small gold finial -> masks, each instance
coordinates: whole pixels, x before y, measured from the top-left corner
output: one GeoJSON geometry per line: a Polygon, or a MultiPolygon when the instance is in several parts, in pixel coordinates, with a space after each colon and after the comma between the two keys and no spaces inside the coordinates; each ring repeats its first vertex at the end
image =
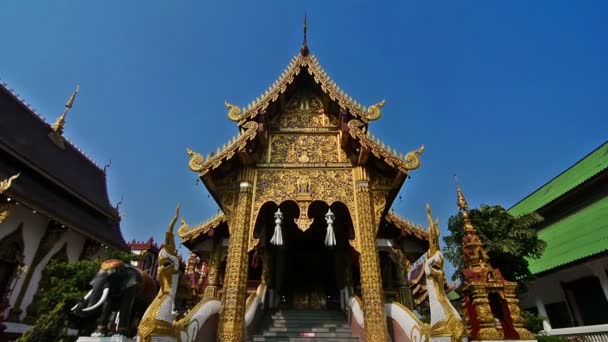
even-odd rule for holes
{"type": "Polygon", "coordinates": [[[70,97],[66,103],[66,107],[71,109],[76,96],[79,91],[79,84],[77,84],[77,86],[75,90],[70,97]]]}
{"type": "Polygon", "coordinates": [[[77,94],[79,91],[79,84],[78,84],[75,90],[69,98],[65,105],[65,108],[63,112],[60,116],[55,122],[52,126],[53,130],[58,134],[60,135],[63,133],[63,129],[65,124],[66,117],[68,112],[72,107],[77,94]]]}
{"type": "Polygon", "coordinates": [[[301,55],[306,57],[309,53],[309,50],[307,44],[307,17],[305,12],[304,19],[304,31],[303,42],[302,47],[300,51],[301,55]]]}

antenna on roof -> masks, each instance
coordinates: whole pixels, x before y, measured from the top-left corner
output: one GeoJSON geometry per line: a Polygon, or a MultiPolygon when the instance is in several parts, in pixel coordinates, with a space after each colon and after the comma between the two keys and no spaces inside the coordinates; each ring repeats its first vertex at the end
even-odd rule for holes
{"type": "Polygon", "coordinates": [[[309,52],[309,50],[307,44],[307,17],[305,12],[304,19],[304,27],[303,34],[304,32],[303,41],[302,47],[300,51],[300,52],[302,56],[308,56],[309,52]]]}

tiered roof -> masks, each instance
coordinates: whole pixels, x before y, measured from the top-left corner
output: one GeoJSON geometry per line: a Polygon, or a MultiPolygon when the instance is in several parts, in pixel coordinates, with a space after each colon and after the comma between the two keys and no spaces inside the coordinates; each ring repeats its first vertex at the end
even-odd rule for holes
{"type": "Polygon", "coordinates": [[[73,144],[65,140],[64,149],[59,148],[48,136],[56,131],[35,110],[16,94],[4,83],[0,83],[0,154],[4,155],[0,160],[0,180],[21,172],[20,179],[5,194],[66,226],[74,229],[103,243],[119,248],[126,249],[126,244],[121,234],[119,224],[120,218],[116,209],[110,203],[107,190],[105,172],[73,144]]]}

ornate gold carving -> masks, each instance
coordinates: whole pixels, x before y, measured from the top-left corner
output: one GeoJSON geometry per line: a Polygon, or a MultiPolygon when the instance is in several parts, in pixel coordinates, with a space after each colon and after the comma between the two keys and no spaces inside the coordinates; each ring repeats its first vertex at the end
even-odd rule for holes
{"type": "Polygon", "coordinates": [[[272,129],[291,128],[330,127],[337,128],[338,124],[337,118],[324,112],[323,103],[319,96],[303,91],[299,91],[289,99],[284,109],[284,112],[277,116],[273,117],[270,122],[272,129]]]}
{"type": "MultiPolygon", "coordinates": [[[[252,196],[252,189],[250,183],[244,186],[241,186],[235,212],[229,220],[229,226],[231,226],[231,235],[226,268],[223,302],[218,330],[218,341],[231,341],[238,342],[243,341],[244,333],[244,320],[246,296],[247,264],[248,257],[247,250],[249,234],[249,224],[252,196]]],[[[252,170],[244,169],[242,172],[242,181],[250,181],[251,173],[252,170]]]]}
{"type": "Polygon", "coordinates": [[[379,117],[373,108],[367,109],[359,104],[338,87],[336,83],[330,79],[327,73],[321,66],[315,56],[300,54],[292,58],[288,66],[278,79],[263,94],[254,101],[248,105],[246,110],[244,109],[239,124],[256,116],[261,112],[267,109],[270,104],[278,99],[279,95],[283,94],[286,90],[288,85],[292,83],[297,75],[303,70],[309,73],[320,87],[330,98],[338,103],[340,107],[346,109],[354,116],[366,121],[372,120],[377,116],[379,117]]]}
{"type": "Polygon", "coordinates": [[[248,142],[253,140],[257,136],[258,123],[251,121],[246,123],[242,126],[245,130],[245,132],[234,138],[230,144],[217,152],[215,155],[211,155],[206,158],[199,154],[188,148],[187,152],[190,157],[189,163],[189,167],[193,172],[198,172],[201,177],[211,170],[220,166],[225,160],[229,160],[235,153],[244,149],[248,142]]]}
{"type": "Polygon", "coordinates": [[[225,101],[224,103],[228,110],[228,118],[233,121],[239,121],[243,119],[244,117],[242,110],[237,106],[225,101]]]}
{"type": "Polygon", "coordinates": [[[271,138],[271,143],[269,149],[271,153],[269,160],[272,163],[301,163],[340,162],[340,154],[343,160],[347,160],[345,152],[337,147],[337,135],[319,134],[274,134],[271,138]]]}
{"type": "Polygon", "coordinates": [[[382,113],[381,109],[385,104],[386,102],[383,98],[383,100],[373,105],[368,108],[368,113],[367,117],[365,117],[366,120],[371,121],[376,120],[380,118],[382,113]]]}
{"type": "Polygon", "coordinates": [[[395,226],[396,228],[401,230],[407,233],[415,236],[420,239],[428,240],[428,234],[421,225],[415,224],[400,216],[393,211],[389,211],[385,217],[386,221],[391,224],[395,226]]]}
{"type": "Polygon", "coordinates": [[[360,261],[361,283],[363,297],[364,301],[363,306],[365,314],[364,321],[366,341],[389,341],[385,315],[384,312],[384,298],[380,270],[378,253],[376,243],[376,230],[374,220],[372,213],[372,199],[367,185],[358,185],[356,192],[360,226],[359,232],[360,236],[358,239],[361,247],[360,261]]]}
{"type": "Polygon", "coordinates": [[[183,241],[187,241],[198,238],[198,237],[206,234],[211,230],[217,228],[221,224],[227,222],[226,217],[223,213],[219,213],[206,221],[192,228],[186,223],[184,219],[181,220],[181,224],[178,230],[178,235],[183,241]]]}
{"type": "Polygon", "coordinates": [[[215,244],[210,261],[208,274],[207,281],[207,285],[204,290],[203,297],[204,300],[212,299],[213,298],[217,298],[219,287],[219,268],[221,263],[222,251],[222,246],[221,241],[218,240],[215,244]]]}
{"type": "Polygon", "coordinates": [[[314,218],[312,219],[308,218],[308,209],[309,205],[311,202],[307,200],[305,201],[299,201],[298,204],[300,209],[300,213],[299,218],[294,218],[294,221],[299,229],[303,231],[303,232],[309,229],[312,224],[314,220],[314,218]]]}
{"type": "Polygon", "coordinates": [[[1,180],[0,183],[0,194],[4,193],[4,191],[8,190],[11,186],[13,181],[19,177],[20,175],[20,173],[16,173],[18,174],[12,176],[7,179],[1,180]]]}
{"type": "Polygon", "coordinates": [[[386,149],[379,141],[374,141],[374,139],[366,134],[361,128],[365,126],[363,122],[355,120],[350,120],[348,123],[349,131],[350,135],[355,139],[364,147],[369,149],[374,156],[385,161],[388,165],[396,168],[405,174],[409,171],[417,169],[420,165],[420,156],[424,150],[424,146],[422,146],[418,149],[408,153],[403,158],[398,156],[395,150],[391,151],[386,149]]]}
{"type": "MultiPolygon", "coordinates": [[[[284,169],[279,170],[269,169],[258,169],[256,183],[252,222],[256,222],[259,209],[266,202],[280,203],[291,200],[298,203],[310,202],[314,200],[321,200],[330,205],[335,202],[342,202],[348,207],[354,221],[355,206],[354,201],[352,169],[336,170],[302,169],[298,170],[284,169]]],[[[300,219],[307,220],[307,212],[300,207],[300,219]]],[[[303,225],[306,221],[301,221],[303,225]]]]}
{"type": "Polygon", "coordinates": [[[378,227],[386,206],[387,200],[386,195],[388,194],[384,191],[372,191],[372,200],[374,211],[375,232],[377,233],[378,227]]]}

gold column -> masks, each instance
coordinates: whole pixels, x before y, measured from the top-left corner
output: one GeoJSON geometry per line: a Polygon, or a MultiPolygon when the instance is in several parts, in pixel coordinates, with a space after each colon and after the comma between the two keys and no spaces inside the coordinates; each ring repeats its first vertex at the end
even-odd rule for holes
{"type": "Polygon", "coordinates": [[[209,260],[209,271],[207,281],[207,285],[204,290],[203,295],[203,300],[205,300],[218,297],[219,283],[219,276],[220,272],[219,268],[221,263],[222,245],[221,240],[215,241],[215,245],[209,260]]]}
{"type": "Polygon", "coordinates": [[[241,173],[240,188],[237,203],[228,223],[230,234],[226,271],[224,282],[224,290],[217,337],[219,342],[242,342],[244,337],[244,320],[245,310],[248,255],[249,221],[251,205],[254,169],[244,169],[241,173]]]}
{"type": "Polygon", "coordinates": [[[376,341],[381,342],[390,341],[385,314],[385,307],[378,253],[376,242],[376,223],[374,223],[371,196],[368,186],[368,180],[367,173],[364,168],[355,169],[356,191],[358,212],[359,226],[360,260],[361,282],[363,299],[364,321],[365,334],[367,342],[371,342],[376,341]]]}

